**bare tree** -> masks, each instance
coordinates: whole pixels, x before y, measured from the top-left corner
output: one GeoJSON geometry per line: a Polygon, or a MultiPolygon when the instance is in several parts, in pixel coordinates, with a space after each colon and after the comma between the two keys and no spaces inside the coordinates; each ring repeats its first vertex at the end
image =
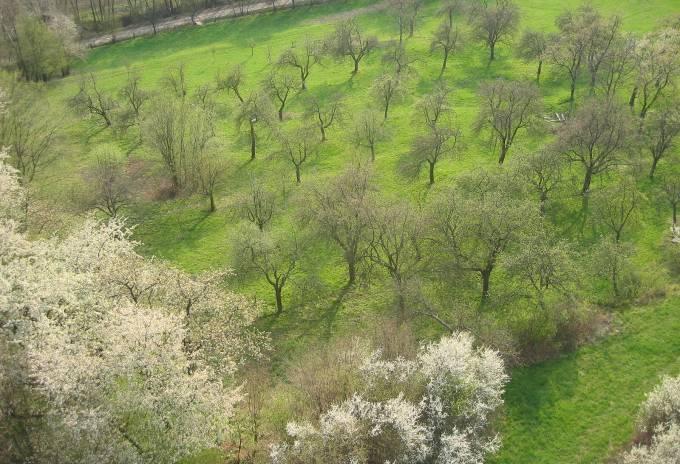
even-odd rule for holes
{"type": "Polygon", "coordinates": [[[616,165],[621,164],[623,160],[622,154],[628,148],[633,124],[628,111],[612,100],[606,99],[590,99],[576,112],[574,116],[559,128],[557,135],[557,150],[566,154],[570,160],[581,164],[584,170],[584,178],[581,191],[584,195],[589,192],[592,178],[616,165]]]}
{"type": "Polygon", "coordinates": [[[276,306],[276,313],[280,314],[284,310],[283,301],[283,290],[286,284],[296,269],[299,256],[299,246],[295,237],[290,237],[289,233],[275,233],[249,228],[245,228],[239,235],[237,248],[240,249],[242,258],[248,260],[252,267],[262,274],[274,290],[276,306]]]}
{"type": "Polygon", "coordinates": [[[263,84],[267,92],[275,99],[278,104],[278,110],[277,110],[279,121],[283,121],[283,114],[286,103],[291,93],[296,86],[295,80],[290,73],[273,70],[269,74],[263,84]]]}
{"type": "Polygon", "coordinates": [[[573,102],[577,83],[582,71],[586,52],[594,25],[598,21],[600,16],[592,7],[585,5],[574,11],[567,11],[557,17],[556,22],[559,32],[550,43],[546,52],[551,63],[565,72],[570,79],[570,97],[569,101],[573,102]]]}
{"type": "Polygon", "coordinates": [[[224,178],[225,168],[225,163],[212,151],[203,150],[197,154],[193,160],[192,173],[195,189],[201,194],[209,199],[209,208],[210,212],[216,212],[215,193],[221,184],[224,178]]]}
{"type": "Polygon", "coordinates": [[[653,114],[643,125],[643,131],[645,138],[646,146],[652,159],[651,167],[649,173],[650,180],[653,178],[659,161],[667,155],[676,145],[676,138],[680,132],[680,112],[675,104],[653,114]]]}
{"type": "Polygon", "coordinates": [[[244,98],[243,98],[240,90],[243,83],[244,77],[242,68],[238,65],[229,70],[225,75],[218,74],[215,79],[216,81],[216,89],[219,91],[233,92],[239,101],[239,102],[244,103],[244,98]]]}
{"type": "Polygon", "coordinates": [[[132,110],[136,118],[139,118],[142,107],[149,101],[150,97],[149,93],[142,89],[140,85],[141,77],[139,73],[129,68],[126,82],[120,91],[120,96],[124,99],[130,110],[132,110]]]}
{"type": "Polygon", "coordinates": [[[373,184],[371,171],[365,168],[354,166],[328,182],[323,188],[317,188],[314,192],[311,211],[315,222],[320,230],[342,250],[343,257],[347,265],[348,277],[348,285],[352,285],[356,282],[357,266],[368,257],[369,250],[372,203],[372,193],[375,189],[373,184]]]}
{"type": "Polygon", "coordinates": [[[663,182],[663,190],[670,205],[672,209],[672,216],[673,226],[677,226],[677,209],[680,202],[680,177],[673,175],[664,177],[663,182]]]}
{"type": "Polygon", "coordinates": [[[441,78],[446,68],[450,53],[456,50],[456,48],[460,46],[460,36],[458,28],[453,26],[448,21],[444,21],[434,33],[430,48],[432,52],[441,48],[443,55],[442,62],[442,66],[438,77],[441,78]]]}
{"type": "Polygon", "coordinates": [[[561,184],[565,165],[564,159],[560,153],[548,149],[525,155],[520,158],[517,167],[518,173],[534,191],[538,193],[539,198],[541,215],[544,215],[545,209],[549,194],[561,184]]]}
{"type": "Polygon", "coordinates": [[[283,52],[278,61],[279,65],[292,67],[298,69],[300,76],[301,88],[306,90],[306,81],[309,76],[311,68],[320,61],[322,52],[322,44],[316,41],[306,38],[301,48],[290,48],[283,52]]]}
{"type": "Polygon", "coordinates": [[[423,164],[427,164],[429,169],[429,184],[433,185],[435,181],[434,173],[436,164],[444,157],[452,155],[455,151],[461,131],[447,124],[440,124],[428,128],[427,133],[416,137],[412,145],[410,152],[410,156],[416,164],[418,168],[423,164]]]}
{"type": "Polygon", "coordinates": [[[639,116],[644,118],[649,110],[664,93],[668,87],[672,86],[680,71],[680,31],[674,30],[667,30],[648,34],[638,42],[637,53],[635,57],[636,66],[635,75],[636,83],[630,99],[631,108],[638,102],[640,107],[639,116]]]}
{"type": "Polygon", "coordinates": [[[328,99],[324,99],[317,97],[312,97],[307,100],[306,105],[306,112],[307,116],[315,120],[321,134],[321,142],[327,141],[326,130],[342,117],[342,103],[340,97],[334,96],[328,99]]]}
{"type": "MultiPolygon", "coordinates": [[[[484,304],[490,295],[490,286],[492,273],[497,267],[498,261],[513,243],[517,242],[524,232],[535,229],[538,219],[538,210],[529,202],[515,199],[498,187],[486,188],[471,190],[449,190],[434,202],[430,216],[434,234],[433,238],[441,247],[438,251],[454,269],[479,274],[481,282],[481,299],[484,304]]],[[[473,183],[480,183],[479,179],[473,179],[473,183]]]]}
{"type": "Polygon", "coordinates": [[[9,155],[11,164],[19,171],[21,182],[25,185],[31,182],[39,171],[54,159],[53,143],[58,133],[58,128],[53,117],[50,113],[42,94],[33,90],[29,85],[16,82],[10,85],[7,92],[8,101],[4,109],[0,108],[0,147],[6,147],[9,155]]]}
{"type": "Polygon", "coordinates": [[[188,185],[191,179],[193,163],[199,156],[203,156],[215,134],[214,114],[199,107],[192,105],[184,100],[166,97],[156,101],[145,122],[143,133],[145,139],[150,148],[159,154],[172,180],[173,189],[177,191],[188,185]]]}
{"type": "Polygon", "coordinates": [[[383,111],[383,120],[387,120],[390,104],[401,96],[403,92],[402,84],[397,76],[385,73],[379,76],[373,83],[371,90],[374,97],[382,107],[383,111]]]}
{"type": "Polygon", "coordinates": [[[100,89],[97,83],[97,79],[94,73],[90,73],[80,81],[80,86],[78,94],[72,100],[72,104],[77,110],[82,111],[102,119],[106,128],[112,125],[114,110],[119,106],[115,99],[100,89]]]}
{"type": "Polygon", "coordinates": [[[597,192],[594,198],[594,215],[596,222],[614,234],[614,240],[618,243],[621,239],[624,228],[628,225],[635,222],[637,213],[644,198],[637,188],[633,179],[628,178],[619,179],[619,180],[610,186],[597,192]]]}
{"type": "Polygon", "coordinates": [[[359,114],[355,122],[352,136],[355,144],[360,147],[364,147],[370,149],[371,161],[375,161],[375,153],[377,144],[384,139],[385,134],[381,119],[375,111],[365,110],[359,114]]]}
{"type": "Polygon", "coordinates": [[[382,56],[382,61],[392,67],[397,77],[407,76],[413,70],[412,64],[418,60],[411,57],[405,48],[402,44],[396,44],[388,48],[387,52],[382,56]]]}
{"type": "Polygon", "coordinates": [[[281,149],[283,156],[291,162],[295,169],[296,181],[299,185],[301,181],[301,170],[302,166],[309,158],[315,154],[318,148],[318,143],[316,137],[312,136],[316,129],[310,126],[300,126],[291,131],[282,133],[280,138],[281,144],[281,149]]]}
{"type": "Polygon", "coordinates": [[[447,19],[449,26],[453,27],[454,22],[453,20],[455,15],[463,13],[466,9],[466,0],[445,0],[438,11],[438,15],[445,15],[447,19]]]}
{"type": "Polygon", "coordinates": [[[425,261],[422,254],[422,242],[424,238],[423,218],[418,210],[408,203],[404,202],[383,204],[375,210],[371,226],[372,234],[369,257],[372,262],[385,269],[392,279],[396,289],[399,309],[403,313],[405,309],[405,288],[409,280],[415,277],[425,261]]]}
{"type": "Polygon", "coordinates": [[[442,121],[446,121],[451,113],[451,108],[448,102],[450,91],[445,83],[439,82],[435,86],[431,92],[423,96],[417,104],[417,108],[423,117],[423,121],[428,128],[434,128],[442,121]]]}
{"type": "Polygon", "coordinates": [[[495,58],[495,49],[497,44],[511,37],[515,33],[519,23],[520,14],[518,6],[510,0],[495,0],[491,6],[484,2],[484,8],[479,8],[473,18],[473,34],[478,40],[483,41],[489,50],[489,58],[492,62],[495,58]]]}
{"type": "Polygon", "coordinates": [[[584,55],[590,77],[590,94],[592,95],[595,91],[598,76],[604,64],[611,59],[614,51],[614,47],[621,34],[621,19],[617,16],[613,16],[606,20],[597,15],[590,31],[590,35],[586,47],[584,55]]]}
{"type": "Polygon", "coordinates": [[[388,9],[391,15],[393,15],[396,19],[398,24],[399,36],[399,44],[401,45],[403,42],[403,38],[405,30],[408,24],[409,8],[409,0],[388,0],[388,9]]]}
{"type": "Polygon", "coordinates": [[[182,62],[176,66],[170,69],[161,80],[161,85],[170,91],[179,98],[185,98],[188,93],[188,88],[186,79],[185,66],[182,62]]]}
{"type": "Polygon", "coordinates": [[[364,35],[355,19],[344,21],[337,25],[333,35],[327,42],[327,46],[334,55],[338,57],[347,57],[351,58],[354,64],[353,75],[359,71],[359,64],[361,60],[377,46],[377,38],[364,35]]]}
{"type": "Polygon", "coordinates": [[[600,85],[603,89],[606,96],[610,98],[615,95],[620,85],[624,83],[634,72],[636,64],[636,59],[637,39],[631,35],[619,37],[612,45],[608,58],[602,65],[601,73],[604,75],[600,85]]]}
{"type": "Polygon", "coordinates": [[[274,110],[271,105],[271,101],[264,95],[260,92],[254,92],[249,95],[247,99],[242,101],[235,118],[237,126],[240,129],[243,125],[247,123],[249,128],[249,133],[251,160],[254,160],[256,156],[256,144],[257,136],[255,128],[258,123],[262,123],[267,126],[271,125],[274,110]]]}
{"type": "Polygon", "coordinates": [[[98,210],[113,218],[117,217],[120,211],[128,205],[132,198],[130,175],[125,169],[125,164],[120,154],[110,147],[105,147],[96,154],[96,165],[88,177],[89,190],[86,194],[85,202],[90,207],[98,210]]]}
{"type": "Polygon", "coordinates": [[[536,74],[536,83],[539,83],[542,70],[542,66],[546,56],[549,42],[556,40],[553,38],[549,38],[546,33],[532,30],[525,30],[522,35],[517,50],[518,56],[524,60],[525,62],[534,61],[534,60],[538,62],[536,74]]]}
{"type": "Polygon", "coordinates": [[[276,208],[276,195],[270,190],[260,181],[256,179],[252,179],[249,191],[240,196],[237,203],[238,210],[241,216],[256,226],[261,231],[263,231],[272,218],[276,208]]]}
{"type": "Polygon", "coordinates": [[[534,84],[499,79],[482,84],[480,91],[482,104],[475,128],[479,131],[486,127],[490,128],[494,140],[500,145],[499,164],[502,164],[520,129],[526,129],[537,122],[537,116],[541,109],[541,97],[535,84],[534,84]]]}

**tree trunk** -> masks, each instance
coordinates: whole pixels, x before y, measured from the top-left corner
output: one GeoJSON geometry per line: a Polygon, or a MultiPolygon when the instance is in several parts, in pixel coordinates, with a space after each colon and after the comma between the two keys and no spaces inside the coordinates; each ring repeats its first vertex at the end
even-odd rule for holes
{"type": "Polygon", "coordinates": [[[482,283],[482,289],[481,300],[483,304],[488,300],[490,293],[490,279],[492,268],[487,267],[487,268],[481,271],[480,272],[482,283]]]}
{"type": "Polygon", "coordinates": [[[254,124],[251,120],[250,125],[250,131],[251,151],[251,160],[254,160],[256,156],[256,146],[255,135],[254,124]]]}
{"type": "Polygon", "coordinates": [[[350,286],[354,284],[356,280],[356,263],[354,257],[346,257],[347,261],[348,269],[348,286],[350,286]]]}
{"type": "Polygon", "coordinates": [[[633,108],[634,107],[637,96],[638,87],[636,86],[634,87],[628,102],[629,106],[629,107],[633,108]]]}
{"type": "Polygon", "coordinates": [[[435,163],[429,162],[428,160],[429,168],[429,184],[432,185],[434,184],[435,180],[434,175],[435,163]]]}
{"type": "Polygon", "coordinates": [[[372,144],[370,145],[371,157],[371,161],[375,161],[375,149],[374,144],[372,144]]]}
{"type": "Polygon", "coordinates": [[[538,85],[540,83],[540,79],[542,68],[543,60],[539,60],[536,76],[536,81],[538,85]]]}
{"type": "Polygon", "coordinates": [[[672,209],[673,225],[675,226],[677,223],[677,203],[673,203],[672,205],[672,209]]]}
{"type": "Polygon", "coordinates": [[[297,185],[301,183],[301,172],[300,167],[299,165],[295,165],[296,181],[297,185]]]}
{"type": "Polygon", "coordinates": [[[327,140],[324,125],[322,124],[320,124],[321,140],[321,142],[325,142],[327,140]]]}
{"type": "Polygon", "coordinates": [[[352,73],[353,74],[354,74],[358,73],[359,69],[359,60],[354,58],[353,57],[354,65],[354,69],[352,73]]]}
{"type": "Polygon", "coordinates": [[[588,168],[585,175],[581,193],[585,196],[589,191],[592,178],[592,169],[588,168]]]}
{"type": "Polygon", "coordinates": [[[282,286],[277,285],[273,288],[275,289],[276,307],[276,314],[281,314],[283,310],[282,293],[282,286]]]}
{"type": "Polygon", "coordinates": [[[654,178],[655,170],[656,170],[659,159],[660,158],[654,157],[653,158],[653,159],[651,167],[649,174],[649,178],[652,179],[654,178]]]}
{"type": "Polygon", "coordinates": [[[541,216],[545,216],[545,207],[547,200],[547,193],[545,192],[541,192],[540,199],[540,201],[539,212],[541,216]]]}
{"type": "Polygon", "coordinates": [[[211,191],[209,195],[210,203],[210,212],[214,212],[216,209],[216,207],[214,199],[214,195],[212,191],[211,191]]]}
{"type": "Polygon", "coordinates": [[[495,42],[490,44],[489,43],[490,55],[490,61],[493,61],[495,58],[495,42]]]}
{"type": "Polygon", "coordinates": [[[385,105],[384,114],[384,120],[385,122],[388,116],[389,104],[389,100],[387,100],[385,105]]]}
{"type": "Polygon", "coordinates": [[[501,165],[504,163],[504,160],[509,149],[509,148],[506,144],[502,142],[501,145],[501,150],[498,162],[500,166],[501,165]]]}
{"type": "Polygon", "coordinates": [[[445,50],[444,55],[442,67],[440,71],[439,78],[440,79],[441,79],[446,68],[449,52],[445,50]]]}
{"type": "Polygon", "coordinates": [[[570,96],[569,101],[572,102],[573,102],[575,97],[576,79],[573,77],[572,76],[570,87],[570,96]]]}

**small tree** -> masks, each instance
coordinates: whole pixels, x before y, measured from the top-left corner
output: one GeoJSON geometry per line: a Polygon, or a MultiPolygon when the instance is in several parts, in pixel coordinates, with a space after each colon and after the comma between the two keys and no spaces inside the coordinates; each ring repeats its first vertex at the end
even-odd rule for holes
{"type": "Polygon", "coordinates": [[[630,100],[631,108],[638,102],[640,107],[639,115],[643,119],[649,110],[673,83],[680,73],[680,31],[671,29],[648,34],[637,43],[635,61],[636,65],[635,72],[635,85],[630,100]]]}
{"type": "Polygon", "coordinates": [[[676,145],[676,138],[680,132],[680,112],[674,104],[656,113],[644,123],[643,130],[645,138],[646,146],[652,159],[649,175],[650,179],[653,178],[659,161],[667,155],[676,145]]]}
{"type": "Polygon", "coordinates": [[[475,38],[484,42],[489,50],[489,58],[492,62],[495,58],[495,49],[497,44],[511,37],[516,32],[519,22],[520,15],[518,6],[510,0],[495,0],[492,5],[485,4],[484,8],[479,8],[473,16],[473,33],[475,38]]]}
{"type": "Polygon", "coordinates": [[[629,35],[617,38],[612,46],[608,57],[603,63],[601,67],[601,73],[603,77],[600,81],[600,86],[604,91],[605,95],[610,98],[615,95],[621,84],[625,83],[634,72],[636,64],[636,58],[637,40],[633,35],[629,35]]]}
{"type": "Polygon", "coordinates": [[[670,205],[672,209],[672,214],[673,226],[677,226],[677,209],[680,202],[680,179],[676,176],[668,176],[663,179],[663,190],[670,205]]]}
{"type": "Polygon", "coordinates": [[[371,171],[365,168],[353,166],[332,180],[322,189],[318,188],[314,191],[311,211],[315,222],[320,230],[324,234],[342,250],[348,273],[348,285],[352,285],[356,282],[357,266],[368,257],[369,250],[372,203],[372,193],[374,189],[371,171]]]}
{"type": "Polygon", "coordinates": [[[593,176],[597,175],[622,162],[622,153],[628,148],[632,127],[631,117],[624,107],[609,99],[592,99],[585,102],[575,115],[559,128],[556,150],[566,154],[569,159],[582,165],[584,172],[584,178],[581,191],[584,195],[588,193],[593,176]]]}
{"type": "Polygon", "coordinates": [[[281,149],[283,156],[291,162],[295,169],[296,181],[299,185],[301,181],[301,169],[303,164],[312,156],[316,153],[319,144],[313,134],[315,128],[308,126],[301,126],[293,130],[281,135],[281,149]]]}
{"type": "Polygon", "coordinates": [[[265,232],[246,227],[239,233],[238,247],[241,251],[241,257],[249,262],[252,267],[262,274],[274,290],[277,314],[283,313],[283,289],[296,268],[299,256],[299,247],[296,239],[280,233],[265,232]]]}
{"type": "Polygon", "coordinates": [[[398,78],[402,78],[404,76],[408,76],[412,69],[412,64],[418,60],[416,58],[412,58],[402,44],[396,44],[388,48],[387,52],[382,56],[382,61],[386,63],[391,67],[393,67],[394,72],[398,78]]]}
{"type": "Polygon", "coordinates": [[[282,66],[287,66],[295,68],[299,71],[300,77],[301,88],[306,90],[306,81],[309,76],[310,71],[313,66],[319,62],[321,58],[322,46],[319,42],[306,38],[301,48],[288,48],[280,57],[278,63],[282,66]]]}
{"type": "Polygon", "coordinates": [[[385,73],[378,77],[374,82],[371,88],[374,97],[381,106],[383,110],[383,120],[387,120],[390,104],[401,96],[403,92],[402,84],[398,77],[390,74],[385,73]]]}
{"type": "Polygon", "coordinates": [[[283,121],[283,114],[285,106],[292,91],[296,86],[293,76],[286,72],[272,71],[264,82],[263,84],[266,90],[278,104],[278,110],[277,110],[279,121],[283,121]]]}
{"type": "Polygon", "coordinates": [[[87,77],[82,78],[80,82],[80,86],[78,94],[72,100],[73,106],[78,110],[93,116],[101,118],[106,127],[111,127],[113,119],[113,112],[118,108],[118,104],[115,99],[100,89],[97,83],[97,79],[94,73],[89,73],[87,77]]]}
{"type": "Polygon", "coordinates": [[[436,164],[443,158],[451,155],[455,152],[460,134],[459,130],[449,125],[440,124],[429,128],[426,134],[416,137],[412,145],[410,156],[419,168],[423,164],[428,164],[429,180],[429,184],[433,185],[435,181],[434,173],[436,164]]]}
{"type": "Polygon", "coordinates": [[[240,106],[235,118],[237,126],[240,129],[243,125],[247,123],[249,128],[249,136],[251,160],[254,160],[256,156],[256,144],[257,136],[255,128],[258,123],[262,123],[267,126],[271,125],[274,110],[269,99],[260,92],[254,92],[249,95],[247,99],[241,102],[240,106]]]}
{"type": "Polygon", "coordinates": [[[635,222],[637,218],[637,214],[643,200],[642,195],[637,188],[633,179],[625,178],[618,181],[614,184],[598,192],[594,198],[594,218],[601,226],[613,233],[615,242],[620,242],[625,227],[635,222]]]}
{"type": "Polygon", "coordinates": [[[590,95],[594,94],[597,82],[597,78],[605,63],[611,59],[615,45],[620,36],[621,20],[618,16],[613,16],[606,20],[598,15],[597,16],[590,31],[590,36],[585,50],[584,55],[588,71],[590,75],[590,95]]]}
{"type": "Polygon", "coordinates": [[[181,63],[176,66],[168,70],[161,80],[161,85],[177,97],[182,99],[186,97],[188,93],[188,85],[186,80],[185,65],[181,63]]]}
{"type": "Polygon", "coordinates": [[[376,111],[366,110],[359,114],[354,124],[353,137],[354,142],[357,146],[369,148],[372,162],[375,160],[375,153],[378,142],[382,141],[385,135],[384,128],[381,120],[376,111]]]}
{"type": "Polygon", "coordinates": [[[88,180],[90,188],[85,199],[87,205],[102,212],[112,218],[117,217],[121,210],[130,204],[132,197],[130,175],[125,169],[125,164],[119,152],[111,147],[105,147],[96,154],[96,163],[88,180]]]}
{"type": "Polygon", "coordinates": [[[633,253],[633,247],[629,244],[604,238],[598,245],[593,255],[593,261],[596,267],[597,272],[603,277],[607,278],[611,284],[614,295],[617,299],[621,296],[622,286],[622,280],[630,271],[630,258],[633,253]]]}
{"type": "Polygon", "coordinates": [[[451,112],[451,108],[448,102],[450,92],[447,86],[440,82],[434,86],[433,91],[423,96],[417,104],[417,108],[423,117],[423,121],[428,128],[435,128],[441,122],[447,122],[451,112]]]}
{"type": "Polygon", "coordinates": [[[541,98],[536,86],[531,84],[499,79],[482,84],[480,92],[482,100],[481,108],[475,128],[479,131],[486,127],[490,128],[494,140],[500,145],[499,164],[502,164],[520,129],[527,129],[537,122],[537,115],[541,109],[541,98]]]}
{"type": "Polygon", "coordinates": [[[264,184],[256,179],[253,179],[248,192],[240,196],[237,203],[237,207],[242,217],[256,226],[261,231],[263,231],[272,218],[276,208],[276,195],[270,190],[264,186],[264,184]]]}
{"type": "Polygon", "coordinates": [[[518,56],[526,62],[533,61],[537,61],[538,62],[536,74],[536,83],[539,83],[542,70],[542,66],[546,56],[549,42],[557,39],[549,38],[546,33],[532,30],[525,30],[522,35],[517,50],[518,56]]]}
{"type": "Polygon", "coordinates": [[[334,55],[342,58],[347,57],[351,58],[354,64],[353,75],[359,71],[359,63],[367,54],[377,46],[377,38],[370,36],[365,36],[354,19],[351,19],[338,24],[332,37],[327,40],[327,46],[334,55]]]}
{"type": "Polygon", "coordinates": [[[209,199],[209,211],[212,212],[216,211],[216,205],[214,196],[217,189],[224,179],[225,167],[224,162],[212,151],[205,150],[198,153],[193,162],[192,173],[195,189],[202,195],[209,199]]]}
{"type": "Polygon", "coordinates": [[[229,70],[225,75],[218,74],[215,79],[216,81],[216,89],[219,91],[233,92],[241,104],[245,102],[245,101],[241,93],[241,89],[244,79],[243,71],[239,65],[237,65],[229,70]]]}
{"type": "Polygon", "coordinates": [[[545,213],[545,208],[549,194],[561,184],[565,165],[564,159],[559,153],[549,150],[547,150],[525,155],[520,158],[516,168],[519,174],[534,191],[538,193],[540,205],[540,211],[543,216],[545,213]]]}
{"type": "Polygon", "coordinates": [[[325,142],[327,139],[326,130],[342,117],[342,103],[340,97],[332,97],[329,99],[322,99],[318,97],[310,97],[306,103],[306,112],[307,116],[315,120],[321,134],[321,142],[325,142]]]}
{"type": "Polygon", "coordinates": [[[450,22],[444,21],[434,33],[430,48],[432,52],[441,48],[443,54],[442,65],[439,75],[440,80],[446,68],[450,53],[456,50],[456,48],[460,46],[460,36],[458,28],[451,25],[450,22]]]}
{"type": "Polygon", "coordinates": [[[396,289],[399,309],[403,313],[405,309],[405,287],[410,279],[414,277],[420,269],[424,261],[422,253],[422,242],[424,238],[422,217],[414,207],[407,203],[383,204],[375,210],[371,226],[372,232],[369,257],[372,262],[384,268],[392,279],[396,289]]]}
{"type": "Polygon", "coordinates": [[[127,79],[125,84],[120,90],[119,94],[137,121],[140,119],[140,115],[142,108],[150,99],[150,94],[141,88],[140,83],[141,77],[138,72],[128,69],[127,79]]]}

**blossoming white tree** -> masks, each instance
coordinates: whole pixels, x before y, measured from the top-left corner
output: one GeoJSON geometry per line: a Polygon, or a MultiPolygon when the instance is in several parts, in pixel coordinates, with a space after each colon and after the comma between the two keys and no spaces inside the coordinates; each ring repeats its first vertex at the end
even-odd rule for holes
{"type": "Polygon", "coordinates": [[[497,352],[484,348],[474,348],[472,337],[466,333],[458,333],[422,347],[415,359],[384,359],[379,351],[366,358],[360,369],[363,386],[351,398],[333,406],[319,417],[318,425],[290,422],[287,428],[290,441],[272,447],[271,457],[273,464],[332,463],[405,463],[474,464],[483,462],[485,456],[496,451],[500,443],[491,426],[495,412],[502,403],[502,393],[507,380],[502,361],[497,352]]]}
{"type": "Polygon", "coordinates": [[[242,395],[233,371],[245,357],[261,355],[268,338],[249,329],[258,309],[242,297],[222,290],[223,273],[211,273],[192,277],[153,260],[144,259],[134,251],[136,243],[130,240],[130,230],[118,219],[104,224],[89,219],[65,239],[30,241],[21,233],[13,213],[22,193],[14,171],[5,164],[0,156],[0,356],[0,419],[14,425],[0,429],[0,440],[9,440],[13,446],[0,459],[32,458],[42,462],[141,462],[172,463],[200,450],[220,444],[228,430],[232,408],[242,395]],[[18,396],[32,400],[18,403],[18,396]]]}

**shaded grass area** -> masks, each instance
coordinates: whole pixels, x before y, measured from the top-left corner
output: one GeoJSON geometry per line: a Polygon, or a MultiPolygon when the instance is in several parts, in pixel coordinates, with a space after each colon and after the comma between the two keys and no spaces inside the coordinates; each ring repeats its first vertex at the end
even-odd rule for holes
{"type": "Polygon", "coordinates": [[[646,394],[659,382],[662,375],[678,375],[680,369],[680,299],[672,297],[663,303],[629,310],[619,315],[620,325],[614,334],[599,342],[556,360],[525,368],[515,369],[505,395],[507,415],[501,429],[504,443],[502,450],[492,463],[563,463],[567,464],[603,462],[605,458],[625,445],[633,436],[636,413],[646,394]]]}

